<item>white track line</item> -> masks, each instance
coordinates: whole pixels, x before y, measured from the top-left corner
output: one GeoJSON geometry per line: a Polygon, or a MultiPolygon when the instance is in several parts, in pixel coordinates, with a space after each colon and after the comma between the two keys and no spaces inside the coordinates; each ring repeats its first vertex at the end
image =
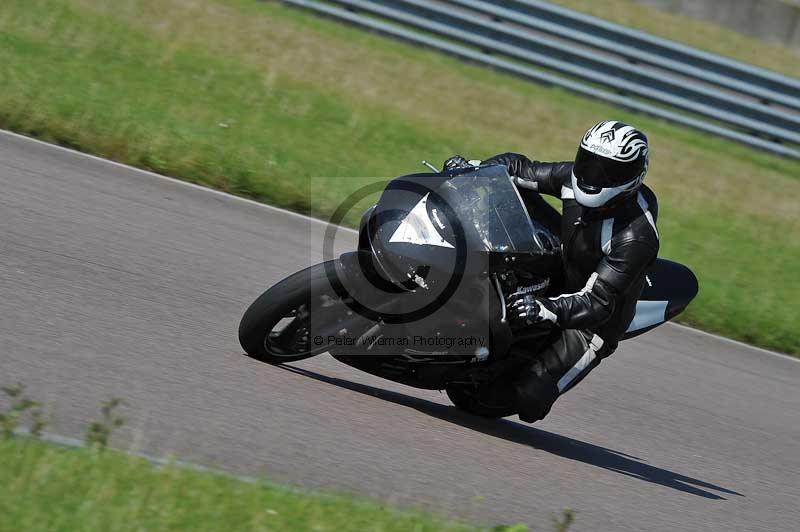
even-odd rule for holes
{"type": "Polygon", "coordinates": [[[761,353],[778,357],[796,362],[800,362],[800,358],[755,346],[739,341],[682,324],[672,322],[668,322],[669,325],[683,329],[708,337],[731,344],[741,348],[746,348],[761,353]]]}
{"type": "MultiPolygon", "coordinates": [[[[162,466],[172,466],[220,476],[240,481],[289,491],[293,493],[329,497],[326,493],[304,488],[290,484],[282,484],[266,479],[232,473],[221,469],[175,459],[171,457],[159,457],[139,451],[119,449],[109,446],[109,449],[131,456],[141,458],[155,465],[162,466]]],[[[47,443],[70,448],[88,448],[83,440],[73,437],[47,432],[42,432],[37,436],[33,436],[28,427],[20,427],[14,430],[15,435],[33,438],[47,443]]]]}
{"type": "MultiPolygon", "coordinates": [[[[172,466],[187,470],[210,474],[251,484],[257,485],[299,495],[310,496],[326,500],[338,500],[345,491],[328,492],[324,490],[313,488],[308,488],[292,483],[282,483],[265,478],[261,478],[233,473],[225,470],[185,461],[175,459],[171,456],[165,457],[158,457],[144,452],[115,448],[109,445],[110,450],[146,460],[156,466],[172,466]]],[[[28,427],[19,427],[13,431],[18,436],[31,438],[55,445],[70,448],[88,448],[83,440],[73,437],[42,431],[37,438],[32,435],[28,427]]],[[[372,499],[363,497],[352,502],[357,506],[372,507],[372,499]]]]}
{"type": "MultiPolygon", "coordinates": [[[[259,202],[246,198],[200,185],[135,167],[122,163],[75,150],[9,131],[0,129],[0,134],[38,144],[56,150],[61,151],[138,173],[187,187],[241,202],[264,209],[328,226],[326,221],[306,215],[259,202]]],[[[340,226],[342,230],[357,233],[357,231],[351,228],[340,226]]]]}
{"type": "MultiPolygon", "coordinates": [[[[226,471],[188,462],[176,460],[170,458],[158,457],[142,452],[130,450],[123,450],[114,448],[114,450],[136,457],[144,459],[154,464],[163,466],[170,465],[174,465],[182,468],[186,468],[203,472],[207,472],[220,475],[249,483],[260,483],[262,481],[254,477],[232,474],[226,471]]],[[[39,436],[33,436],[26,426],[15,429],[14,433],[20,436],[34,438],[49,443],[65,447],[76,448],[86,448],[87,446],[83,440],[77,438],[49,432],[41,432],[39,436]]]]}
{"type": "MultiPolygon", "coordinates": [[[[316,218],[252,200],[221,191],[138,168],[118,162],[57,145],[9,131],[0,129],[0,134],[38,144],[52,149],[61,151],[141,174],[212,194],[220,196],[271,211],[321,224],[328,225],[326,221],[316,218]]],[[[669,322],[668,325],[689,330],[693,332],[758,352],[791,360],[796,362],[800,362],[799,358],[754,346],[735,340],[680,324],[669,322]]],[[[354,229],[339,226],[341,230],[357,233],[354,229]]]]}

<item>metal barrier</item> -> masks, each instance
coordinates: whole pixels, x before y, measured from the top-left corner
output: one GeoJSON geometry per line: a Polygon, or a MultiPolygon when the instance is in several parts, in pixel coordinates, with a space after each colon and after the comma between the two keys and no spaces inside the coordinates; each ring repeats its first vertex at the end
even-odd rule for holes
{"type": "Polygon", "coordinates": [[[288,4],[306,8],[342,20],[541,82],[566,88],[587,96],[620,105],[785,156],[800,158],[796,145],[800,144],[800,80],[740,63],[536,0],[283,0],[288,4]],[[582,83],[575,79],[587,80],[595,86],[582,83]],[[614,91],[599,90],[598,85],[614,91]]]}
{"type": "Polygon", "coordinates": [[[528,0],[447,0],[452,4],[463,6],[494,18],[501,17],[542,32],[616,55],[629,58],[633,64],[651,65],[693,79],[745,94],[767,103],[784,105],[800,111],[800,80],[702,51],[671,41],[563,8],[546,2],[528,0]]]}
{"type": "Polygon", "coordinates": [[[605,41],[604,47],[613,51],[621,44],[638,53],[646,52],[651,55],[679,63],[684,66],[678,68],[692,68],[686,72],[693,76],[718,76],[732,80],[738,80],[751,87],[758,87],[774,93],[781,93],[793,99],[796,108],[800,99],[800,80],[734,60],[690,47],[686,45],[613,23],[540,0],[482,0],[481,4],[499,7],[505,6],[519,13],[558,25],[573,34],[582,33],[605,41]]]}

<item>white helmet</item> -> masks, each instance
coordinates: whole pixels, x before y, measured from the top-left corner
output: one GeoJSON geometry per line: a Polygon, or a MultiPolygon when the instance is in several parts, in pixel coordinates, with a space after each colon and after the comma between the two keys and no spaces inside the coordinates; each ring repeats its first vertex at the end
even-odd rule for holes
{"type": "Polygon", "coordinates": [[[584,207],[595,208],[605,206],[613,199],[628,195],[639,188],[647,172],[648,164],[648,141],[646,135],[638,129],[618,121],[602,121],[591,127],[582,138],[574,163],[571,179],[576,201],[584,207]]]}

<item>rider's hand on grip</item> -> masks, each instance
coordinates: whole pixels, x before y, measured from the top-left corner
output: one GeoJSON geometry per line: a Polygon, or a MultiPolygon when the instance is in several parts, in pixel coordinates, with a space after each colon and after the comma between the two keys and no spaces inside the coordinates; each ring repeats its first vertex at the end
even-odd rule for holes
{"type": "Polygon", "coordinates": [[[522,292],[516,292],[509,297],[507,304],[507,308],[509,319],[511,325],[520,327],[538,324],[545,322],[556,323],[556,315],[542,305],[536,297],[528,293],[522,292]]]}
{"type": "Polygon", "coordinates": [[[443,165],[443,171],[447,171],[461,168],[465,168],[471,166],[469,162],[463,156],[459,155],[454,155],[446,160],[443,165]]]}

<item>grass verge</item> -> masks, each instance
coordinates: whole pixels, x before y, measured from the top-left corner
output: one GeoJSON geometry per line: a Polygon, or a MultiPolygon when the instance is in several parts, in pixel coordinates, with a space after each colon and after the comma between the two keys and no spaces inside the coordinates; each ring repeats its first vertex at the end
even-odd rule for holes
{"type": "MultiPolygon", "coordinates": [[[[29,439],[0,439],[0,529],[33,531],[76,530],[191,530],[195,532],[229,530],[395,531],[467,531],[476,529],[420,512],[398,511],[375,502],[359,500],[345,495],[316,494],[263,483],[242,481],[225,475],[175,466],[157,466],[141,458],[110,450],[65,448],[29,439]]],[[[525,530],[524,525],[502,529],[525,530]]]]}
{"type": "MultiPolygon", "coordinates": [[[[573,157],[578,136],[596,120],[614,117],[635,123],[650,134],[653,156],[648,181],[660,198],[661,255],[689,264],[701,280],[701,294],[681,319],[687,323],[756,344],[794,354],[800,353],[800,285],[795,279],[800,258],[800,163],[775,158],[751,149],[547,87],[538,86],[269,2],[250,0],[117,0],[4,0],[0,13],[0,126],[141,167],[320,216],[327,216],[352,190],[375,179],[419,170],[420,158],[439,161],[456,152],[478,159],[506,150],[522,151],[540,159],[561,160],[573,157]]],[[[353,211],[346,221],[355,222],[359,214],[353,211]]]]}

